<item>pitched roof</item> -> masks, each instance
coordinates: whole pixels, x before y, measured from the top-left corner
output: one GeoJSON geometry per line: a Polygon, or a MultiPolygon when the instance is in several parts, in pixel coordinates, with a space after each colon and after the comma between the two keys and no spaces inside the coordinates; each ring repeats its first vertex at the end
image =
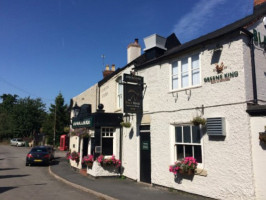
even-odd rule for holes
{"type": "Polygon", "coordinates": [[[163,55],[156,59],[152,60],[150,60],[135,67],[136,70],[147,67],[147,66],[163,60],[168,58],[174,55],[196,46],[204,44],[209,42],[215,39],[217,39],[224,36],[225,35],[230,34],[236,31],[239,31],[261,18],[262,16],[266,14],[266,3],[264,3],[259,5],[254,8],[254,12],[253,14],[248,16],[228,25],[217,30],[202,36],[198,38],[183,44],[175,47],[166,51],[163,55]]]}

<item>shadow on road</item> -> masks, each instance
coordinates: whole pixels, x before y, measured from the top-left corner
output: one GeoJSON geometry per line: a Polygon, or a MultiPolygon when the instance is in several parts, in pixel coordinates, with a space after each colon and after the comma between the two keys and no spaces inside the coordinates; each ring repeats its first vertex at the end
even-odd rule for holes
{"type": "Polygon", "coordinates": [[[0,179],[11,178],[22,177],[29,176],[29,174],[24,174],[26,175],[0,175],[0,179]]]}
{"type": "Polygon", "coordinates": [[[0,194],[13,189],[18,188],[16,187],[0,187],[0,194]]]}
{"type": "Polygon", "coordinates": [[[14,170],[19,168],[0,168],[0,171],[9,170],[14,170]]]}

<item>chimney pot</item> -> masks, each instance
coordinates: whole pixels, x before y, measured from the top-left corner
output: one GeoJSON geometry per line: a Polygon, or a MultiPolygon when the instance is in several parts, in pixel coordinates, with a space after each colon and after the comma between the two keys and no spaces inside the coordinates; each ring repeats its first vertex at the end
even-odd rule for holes
{"type": "Polygon", "coordinates": [[[112,64],[111,71],[115,71],[115,64],[112,64]]]}
{"type": "Polygon", "coordinates": [[[109,65],[107,63],[105,70],[108,71],[110,70],[109,65]]]}

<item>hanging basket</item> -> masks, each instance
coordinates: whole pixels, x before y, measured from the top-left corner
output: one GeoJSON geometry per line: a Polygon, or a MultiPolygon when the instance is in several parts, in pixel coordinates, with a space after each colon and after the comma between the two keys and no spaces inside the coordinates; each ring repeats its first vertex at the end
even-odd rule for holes
{"type": "Polygon", "coordinates": [[[121,122],[120,124],[122,127],[129,128],[131,127],[131,123],[129,122],[121,122]]]}
{"type": "Polygon", "coordinates": [[[200,125],[204,126],[206,123],[206,119],[198,116],[194,118],[193,119],[191,122],[194,126],[199,126],[200,125]]]}

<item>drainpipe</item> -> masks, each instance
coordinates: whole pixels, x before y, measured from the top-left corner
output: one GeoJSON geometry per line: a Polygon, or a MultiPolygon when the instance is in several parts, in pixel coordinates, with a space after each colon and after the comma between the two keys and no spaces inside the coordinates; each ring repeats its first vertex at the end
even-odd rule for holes
{"type": "Polygon", "coordinates": [[[254,47],[253,34],[249,31],[243,28],[240,30],[242,31],[246,34],[247,34],[250,39],[249,45],[250,49],[251,61],[252,75],[253,91],[253,103],[256,104],[258,103],[257,94],[257,88],[256,77],[256,73],[255,60],[254,47]]]}

